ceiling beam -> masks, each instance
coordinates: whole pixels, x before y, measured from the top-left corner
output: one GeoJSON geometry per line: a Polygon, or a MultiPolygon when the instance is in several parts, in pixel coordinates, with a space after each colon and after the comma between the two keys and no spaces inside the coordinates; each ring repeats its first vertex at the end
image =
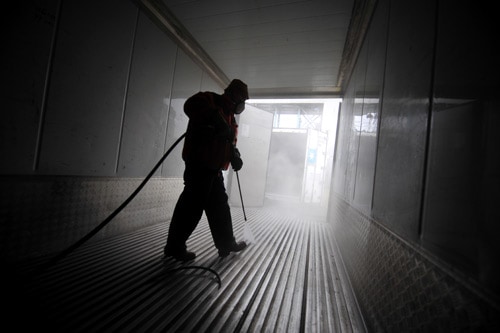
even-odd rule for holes
{"type": "Polygon", "coordinates": [[[270,98],[336,98],[341,97],[341,92],[339,88],[330,86],[318,87],[300,87],[278,88],[249,88],[249,94],[251,99],[270,98]]]}

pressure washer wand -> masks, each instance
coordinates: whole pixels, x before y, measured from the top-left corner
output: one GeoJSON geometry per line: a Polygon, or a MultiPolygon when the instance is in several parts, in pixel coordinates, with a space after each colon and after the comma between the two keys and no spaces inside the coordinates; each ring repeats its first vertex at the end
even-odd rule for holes
{"type": "Polygon", "coordinates": [[[239,176],[237,171],[235,171],[237,179],[238,186],[240,198],[241,199],[241,203],[244,217],[244,220],[247,221],[244,205],[243,201],[241,188],[240,183],[239,176]]]}

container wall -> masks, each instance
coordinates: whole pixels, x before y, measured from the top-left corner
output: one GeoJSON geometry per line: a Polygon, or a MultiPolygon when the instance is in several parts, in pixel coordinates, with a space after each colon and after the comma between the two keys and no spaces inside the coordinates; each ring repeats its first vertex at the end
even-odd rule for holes
{"type": "MultiPolygon", "coordinates": [[[[8,22],[7,49],[9,62],[4,78],[8,88],[2,91],[2,137],[0,141],[1,199],[1,241],[2,259],[15,260],[57,251],[81,238],[110,214],[131,194],[167,150],[187,128],[187,118],[182,107],[187,98],[201,90],[221,90],[176,44],[130,1],[47,1],[9,3],[9,12],[16,18],[8,22]]],[[[98,237],[111,236],[169,219],[175,202],[182,188],[183,163],[181,157],[182,142],[171,154],[143,191],[130,205],[134,209],[121,212],[98,237]]]]}
{"type": "Polygon", "coordinates": [[[499,270],[498,211],[493,203],[499,200],[499,162],[497,125],[499,118],[498,82],[499,68],[492,49],[493,27],[492,8],[449,1],[387,1],[379,1],[343,100],[338,133],[338,144],[334,167],[329,218],[335,227],[339,246],[365,318],[373,331],[402,331],[413,330],[432,331],[491,330],[498,325],[499,270]]]}

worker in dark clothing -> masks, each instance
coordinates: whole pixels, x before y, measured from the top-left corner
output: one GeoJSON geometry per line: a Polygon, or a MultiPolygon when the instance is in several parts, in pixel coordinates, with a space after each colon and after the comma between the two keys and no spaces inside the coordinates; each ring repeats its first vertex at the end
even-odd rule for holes
{"type": "Polygon", "coordinates": [[[170,225],[167,241],[164,250],[165,255],[181,261],[187,261],[192,260],[196,257],[195,253],[187,251],[186,241],[195,229],[204,211],[206,215],[214,242],[220,257],[226,257],[231,252],[237,252],[243,250],[247,245],[244,241],[236,242],[233,232],[232,220],[222,172],[231,165],[234,171],[240,170],[243,164],[239,151],[236,147],[238,126],[234,115],[243,112],[245,105],[245,100],[249,99],[247,85],[238,79],[233,79],[221,95],[211,92],[200,92],[187,99],[184,105],[184,111],[189,118],[182,155],[185,164],[184,177],[184,188],[175,207],[170,225]]]}

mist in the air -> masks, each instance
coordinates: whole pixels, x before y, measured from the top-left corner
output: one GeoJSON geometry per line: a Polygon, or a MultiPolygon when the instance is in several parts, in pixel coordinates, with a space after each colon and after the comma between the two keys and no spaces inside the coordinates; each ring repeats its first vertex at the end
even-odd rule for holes
{"type": "MultiPolygon", "coordinates": [[[[239,120],[239,130],[238,145],[245,161],[244,167],[240,172],[241,187],[245,195],[245,205],[276,209],[282,209],[282,213],[325,218],[329,194],[339,102],[339,99],[329,100],[250,100],[239,120]]],[[[231,203],[238,205],[239,199],[235,195],[231,195],[231,203]]],[[[233,193],[235,188],[233,183],[233,193]]]]}

